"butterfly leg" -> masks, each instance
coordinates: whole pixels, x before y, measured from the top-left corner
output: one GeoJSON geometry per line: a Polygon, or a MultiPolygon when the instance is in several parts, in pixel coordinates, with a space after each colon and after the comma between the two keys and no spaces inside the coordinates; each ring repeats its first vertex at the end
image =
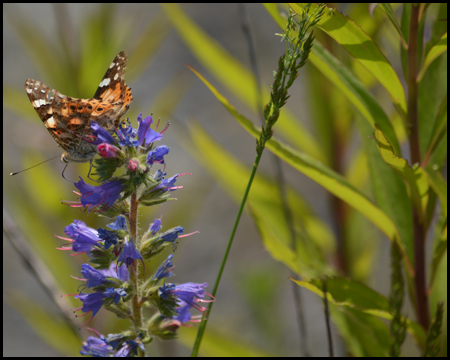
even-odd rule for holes
{"type": "Polygon", "coordinates": [[[72,183],[76,183],[74,181],[67,179],[64,175],[64,173],[66,169],[69,164],[65,164],[67,165],[65,166],[61,175],[62,175],[63,179],[72,183]]]}

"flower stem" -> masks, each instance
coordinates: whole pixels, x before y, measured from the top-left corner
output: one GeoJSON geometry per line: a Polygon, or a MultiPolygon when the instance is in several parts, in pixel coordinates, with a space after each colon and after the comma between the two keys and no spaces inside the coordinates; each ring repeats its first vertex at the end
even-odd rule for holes
{"type": "MultiPolygon", "coordinates": [[[[138,333],[142,327],[142,311],[140,303],[140,297],[139,284],[138,279],[141,265],[139,261],[134,261],[134,269],[129,269],[130,281],[133,286],[135,290],[135,295],[131,298],[132,316],[132,320],[134,327],[135,332],[138,333]]],[[[129,220],[131,239],[134,243],[135,247],[139,249],[140,245],[137,242],[137,228],[138,206],[137,195],[134,191],[131,196],[130,203],[130,207],[129,220]]],[[[138,357],[144,357],[145,353],[138,347],[138,357]]]]}

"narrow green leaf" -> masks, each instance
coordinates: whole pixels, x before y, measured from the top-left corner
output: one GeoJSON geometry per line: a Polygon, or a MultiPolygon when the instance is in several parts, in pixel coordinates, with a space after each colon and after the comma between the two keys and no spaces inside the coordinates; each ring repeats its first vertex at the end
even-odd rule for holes
{"type": "MultiPolygon", "coordinates": [[[[365,314],[372,315],[387,320],[391,320],[392,316],[389,312],[389,300],[374,290],[364,285],[348,279],[340,278],[327,278],[327,300],[331,303],[357,311],[365,314]]],[[[424,344],[426,335],[422,328],[418,323],[414,322],[407,318],[406,321],[408,332],[420,343],[424,344]]],[[[322,280],[300,281],[291,278],[295,283],[307,289],[323,298],[322,280]]]]}
{"type": "MultiPolygon", "coordinates": [[[[446,262],[447,254],[447,217],[440,219],[440,226],[437,226],[436,229],[437,234],[435,236],[432,262],[430,268],[430,275],[429,288],[432,289],[432,294],[442,292],[444,293],[439,295],[447,294],[447,290],[443,291],[442,287],[443,288],[447,282],[447,266],[446,262]],[[446,280],[435,284],[435,280],[440,274],[441,280],[444,276],[446,280]],[[439,289],[435,289],[437,285],[439,289]]],[[[440,301],[446,296],[440,296],[439,302],[440,301]]]]}
{"type": "MultiPolygon", "coordinates": [[[[255,112],[260,105],[257,100],[257,84],[254,75],[248,70],[224,48],[193,22],[183,11],[180,6],[173,4],[164,4],[162,8],[166,10],[168,16],[179,35],[195,57],[216,79],[246,105],[255,112]]],[[[285,108],[279,120],[279,125],[276,129],[285,136],[294,146],[298,146],[304,151],[321,161],[326,162],[326,158],[323,153],[322,149],[315,139],[303,125],[285,108]]],[[[262,89],[262,101],[266,103],[269,98],[269,93],[266,89],[262,89]]]]}
{"type": "Polygon", "coordinates": [[[443,215],[446,219],[447,215],[447,183],[442,174],[435,170],[430,167],[426,167],[425,170],[427,174],[430,185],[438,196],[441,203],[441,207],[443,215]]]}
{"type": "Polygon", "coordinates": [[[386,323],[383,319],[362,312],[352,308],[335,305],[329,302],[330,311],[333,322],[339,330],[339,334],[343,337],[350,355],[357,357],[383,357],[387,356],[387,343],[389,336],[389,332],[386,323]]]}
{"type": "MultiPolygon", "coordinates": [[[[365,216],[392,240],[401,238],[395,225],[385,213],[371,202],[368,198],[352,186],[340,175],[305,154],[299,152],[282,143],[273,137],[267,144],[267,148],[292,166],[347,203],[365,216]]],[[[253,137],[259,138],[260,134],[260,130],[253,125],[249,120],[237,112],[235,108],[229,104],[228,100],[221,94],[200,74],[191,68],[192,71],[201,79],[214,95],[236,119],[253,137]]],[[[403,244],[399,245],[403,248],[403,244]]]]}
{"type": "Polygon", "coordinates": [[[436,58],[442,54],[447,51],[447,33],[445,33],[434,46],[433,45],[426,57],[423,65],[418,75],[417,80],[419,82],[420,82],[429,66],[436,58]]]}
{"type": "Polygon", "coordinates": [[[448,67],[447,62],[447,51],[430,63],[426,74],[418,84],[418,96],[417,100],[418,114],[418,130],[420,151],[421,159],[425,160],[425,156],[429,156],[431,163],[441,167],[447,158],[447,149],[444,138],[448,137],[445,130],[442,139],[438,138],[440,142],[433,148],[432,153],[427,153],[439,127],[435,125],[436,120],[442,123],[442,121],[447,122],[447,95],[448,91],[447,78],[448,67]]]}
{"type": "MultiPolygon", "coordinates": [[[[387,91],[394,105],[404,118],[406,115],[406,96],[402,85],[395,71],[389,62],[372,39],[352,20],[340,13],[336,11],[332,16],[324,16],[317,26],[335,40],[339,44],[343,47],[373,75],[387,91]]],[[[299,4],[290,4],[294,11],[300,13],[302,10],[299,4]]]]}
{"type": "Polygon", "coordinates": [[[390,3],[383,3],[382,2],[381,7],[386,13],[389,19],[394,26],[401,39],[402,45],[404,48],[408,48],[402,32],[400,25],[396,19],[394,11],[391,6],[390,3]]]}
{"type": "MultiPolygon", "coordinates": [[[[375,100],[370,93],[358,79],[335,57],[329,52],[315,39],[314,45],[310,54],[308,61],[312,64],[345,95],[350,102],[354,105],[363,116],[372,126],[376,122],[379,124],[393,145],[396,152],[400,154],[400,147],[391,123],[381,107],[375,100]]],[[[266,6],[266,8],[280,27],[284,27],[285,19],[275,10],[274,6],[266,6]]],[[[323,16],[322,23],[327,17],[323,16]]],[[[336,17],[333,14],[332,18],[336,17]]]]}
{"type": "MultiPolygon", "coordinates": [[[[414,257],[413,226],[413,206],[410,198],[407,192],[407,188],[401,176],[385,162],[380,155],[373,136],[368,135],[373,133],[372,127],[358,114],[355,118],[364,146],[364,151],[367,156],[367,164],[369,169],[370,179],[370,186],[377,205],[391,220],[395,224],[400,236],[400,240],[407,255],[409,261],[413,262],[414,257]]],[[[410,277],[414,272],[409,272],[410,277]]]]}
{"type": "Polygon", "coordinates": [[[429,188],[428,179],[424,170],[418,164],[413,167],[410,166],[407,160],[396,156],[391,145],[384,135],[379,126],[375,124],[375,128],[374,136],[380,153],[384,161],[394,169],[400,173],[408,185],[412,195],[413,202],[421,217],[420,221],[424,221],[424,212],[426,208],[429,196],[428,190],[429,188]]]}
{"type": "Polygon", "coordinates": [[[369,123],[373,127],[375,122],[379,123],[382,129],[386,132],[387,136],[391,141],[396,151],[400,151],[400,147],[398,141],[391,123],[381,107],[366,88],[361,83],[341,62],[325,49],[317,42],[315,42],[309,60],[312,64],[338,88],[359,111],[362,115],[369,123]]]}
{"type": "Polygon", "coordinates": [[[442,102],[433,125],[430,142],[428,146],[424,157],[423,164],[427,165],[431,157],[437,148],[446,136],[447,132],[447,94],[442,102]]]}

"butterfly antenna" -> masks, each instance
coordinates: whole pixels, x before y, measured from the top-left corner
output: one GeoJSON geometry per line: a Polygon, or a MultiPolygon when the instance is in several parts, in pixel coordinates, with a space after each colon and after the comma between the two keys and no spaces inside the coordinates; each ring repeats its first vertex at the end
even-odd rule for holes
{"type": "Polygon", "coordinates": [[[56,158],[60,158],[60,155],[54,157],[37,164],[33,166],[23,170],[16,172],[10,173],[10,176],[13,176],[25,171],[29,170],[42,164],[49,161],[54,159],[56,158]]]}

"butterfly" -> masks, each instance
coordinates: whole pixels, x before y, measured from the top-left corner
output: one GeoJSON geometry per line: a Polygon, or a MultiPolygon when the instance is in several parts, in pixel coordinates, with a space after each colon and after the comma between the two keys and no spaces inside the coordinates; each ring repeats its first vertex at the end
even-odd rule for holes
{"type": "Polygon", "coordinates": [[[120,122],[121,117],[127,112],[133,99],[130,88],[125,84],[124,75],[126,70],[127,54],[122,51],[115,58],[107,70],[92,99],[77,99],[62,94],[56,90],[50,88],[41,82],[33,79],[27,79],[25,83],[25,89],[32,105],[49,132],[54,139],[64,151],[60,159],[65,163],[74,162],[78,163],[91,162],[97,153],[97,146],[86,141],[92,133],[90,122],[95,121],[103,128],[112,134],[120,122]]]}

